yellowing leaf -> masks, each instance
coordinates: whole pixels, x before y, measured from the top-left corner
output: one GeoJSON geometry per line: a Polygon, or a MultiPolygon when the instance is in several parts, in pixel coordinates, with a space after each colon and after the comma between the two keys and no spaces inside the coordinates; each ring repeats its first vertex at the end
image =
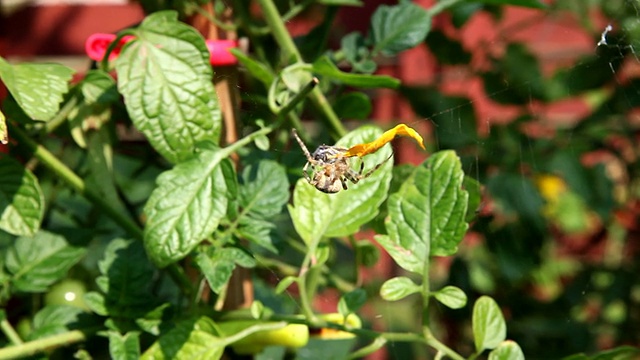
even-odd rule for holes
{"type": "Polygon", "coordinates": [[[343,156],[346,157],[352,157],[356,156],[361,157],[376,152],[383,146],[398,136],[405,136],[413,138],[419,144],[422,149],[425,149],[422,137],[412,128],[404,124],[400,124],[395,127],[385,132],[377,139],[369,143],[359,144],[349,148],[343,156]]]}

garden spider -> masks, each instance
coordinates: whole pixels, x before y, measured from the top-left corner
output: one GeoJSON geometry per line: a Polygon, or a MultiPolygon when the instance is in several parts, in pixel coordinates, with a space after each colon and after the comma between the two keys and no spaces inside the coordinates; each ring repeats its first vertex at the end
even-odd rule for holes
{"type": "Polygon", "coordinates": [[[336,146],[321,145],[311,154],[294,129],[293,134],[303,151],[308,161],[303,168],[303,174],[306,180],[317,189],[326,193],[337,193],[342,189],[347,190],[347,179],[355,184],[371,175],[392,157],[392,153],[387,159],[380,163],[363,175],[364,166],[364,162],[361,162],[360,171],[356,172],[351,167],[350,157],[342,156],[347,152],[347,148],[336,146]],[[307,170],[311,164],[312,170],[311,177],[307,170]]]}

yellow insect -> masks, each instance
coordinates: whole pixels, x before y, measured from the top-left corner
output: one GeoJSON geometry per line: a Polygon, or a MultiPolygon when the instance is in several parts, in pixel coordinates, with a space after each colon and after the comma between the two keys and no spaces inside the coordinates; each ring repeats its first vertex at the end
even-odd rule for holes
{"type": "Polygon", "coordinates": [[[311,154],[294,129],[293,134],[307,158],[307,162],[303,168],[303,174],[306,180],[317,189],[326,193],[337,193],[342,189],[347,190],[347,179],[355,184],[371,175],[389,160],[393,154],[363,175],[364,163],[361,163],[359,172],[354,171],[351,166],[350,157],[362,157],[374,153],[397,136],[407,136],[416,140],[421,147],[425,149],[422,137],[413,129],[404,124],[400,124],[384,133],[377,139],[369,143],[358,144],[349,148],[337,146],[321,145],[311,154]],[[311,165],[311,174],[307,171],[311,165]]]}

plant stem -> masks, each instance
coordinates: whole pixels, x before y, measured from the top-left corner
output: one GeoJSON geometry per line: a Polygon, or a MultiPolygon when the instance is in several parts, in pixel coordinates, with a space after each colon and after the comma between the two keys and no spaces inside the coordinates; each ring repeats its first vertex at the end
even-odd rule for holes
{"type": "Polygon", "coordinates": [[[22,340],[15,330],[6,318],[4,318],[0,323],[0,328],[12,344],[16,345],[20,345],[24,343],[23,342],[22,340]]]}
{"type": "Polygon", "coordinates": [[[69,114],[76,106],[78,103],[78,96],[72,95],[71,97],[64,105],[57,114],[46,123],[44,130],[47,134],[52,132],[66,121],[69,114]]]}
{"type": "Polygon", "coordinates": [[[0,359],[10,359],[29,356],[38,353],[55,348],[68,345],[86,340],[88,336],[91,332],[85,332],[78,330],[71,331],[56,335],[51,336],[14,346],[6,347],[0,349],[0,359]]]}
{"type": "Polygon", "coordinates": [[[425,330],[423,329],[425,340],[427,344],[442,353],[443,353],[452,359],[457,360],[464,360],[464,357],[459,354],[435,338],[428,329],[425,330]]]}
{"type": "Polygon", "coordinates": [[[433,6],[426,10],[428,15],[432,17],[442,12],[448,8],[462,1],[463,0],[441,0],[434,4],[433,6]]]}
{"type": "MultiPolygon", "coordinates": [[[[304,63],[303,59],[293,40],[285,27],[283,20],[272,0],[258,0],[263,12],[266,21],[271,30],[276,41],[285,53],[285,55],[292,56],[295,63],[304,63]]],[[[326,98],[320,89],[316,88],[310,93],[310,99],[317,109],[321,111],[332,130],[338,137],[344,136],[347,132],[328,102],[326,98]]]]}
{"type": "Polygon", "coordinates": [[[110,205],[99,192],[95,191],[91,188],[87,187],[85,182],[77,175],[43,146],[38,144],[34,141],[20,128],[8,122],[11,133],[17,138],[19,144],[26,146],[33,154],[38,159],[48,168],[59,176],[65,182],[89,200],[131,235],[137,239],[143,239],[143,233],[140,227],[126,215],[120,212],[110,205]]]}

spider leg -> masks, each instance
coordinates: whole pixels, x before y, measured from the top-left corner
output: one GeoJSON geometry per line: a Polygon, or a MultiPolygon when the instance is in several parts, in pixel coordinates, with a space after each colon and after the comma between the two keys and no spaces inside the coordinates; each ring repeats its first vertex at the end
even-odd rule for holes
{"type": "Polygon", "coordinates": [[[299,144],[302,150],[308,161],[307,165],[305,165],[305,170],[309,163],[315,164],[316,162],[312,157],[309,151],[303,142],[298,135],[295,129],[292,129],[292,133],[299,144]]]}
{"type": "Polygon", "coordinates": [[[359,175],[359,179],[363,179],[368,177],[371,175],[388,161],[393,155],[393,151],[392,154],[386,159],[367,172],[366,174],[362,175],[362,166],[360,173],[357,175],[359,175]]]}
{"type": "Polygon", "coordinates": [[[304,166],[303,169],[302,168],[304,178],[310,183],[312,182],[312,180],[309,175],[307,171],[308,167],[312,164],[308,161],[304,166]]]}

